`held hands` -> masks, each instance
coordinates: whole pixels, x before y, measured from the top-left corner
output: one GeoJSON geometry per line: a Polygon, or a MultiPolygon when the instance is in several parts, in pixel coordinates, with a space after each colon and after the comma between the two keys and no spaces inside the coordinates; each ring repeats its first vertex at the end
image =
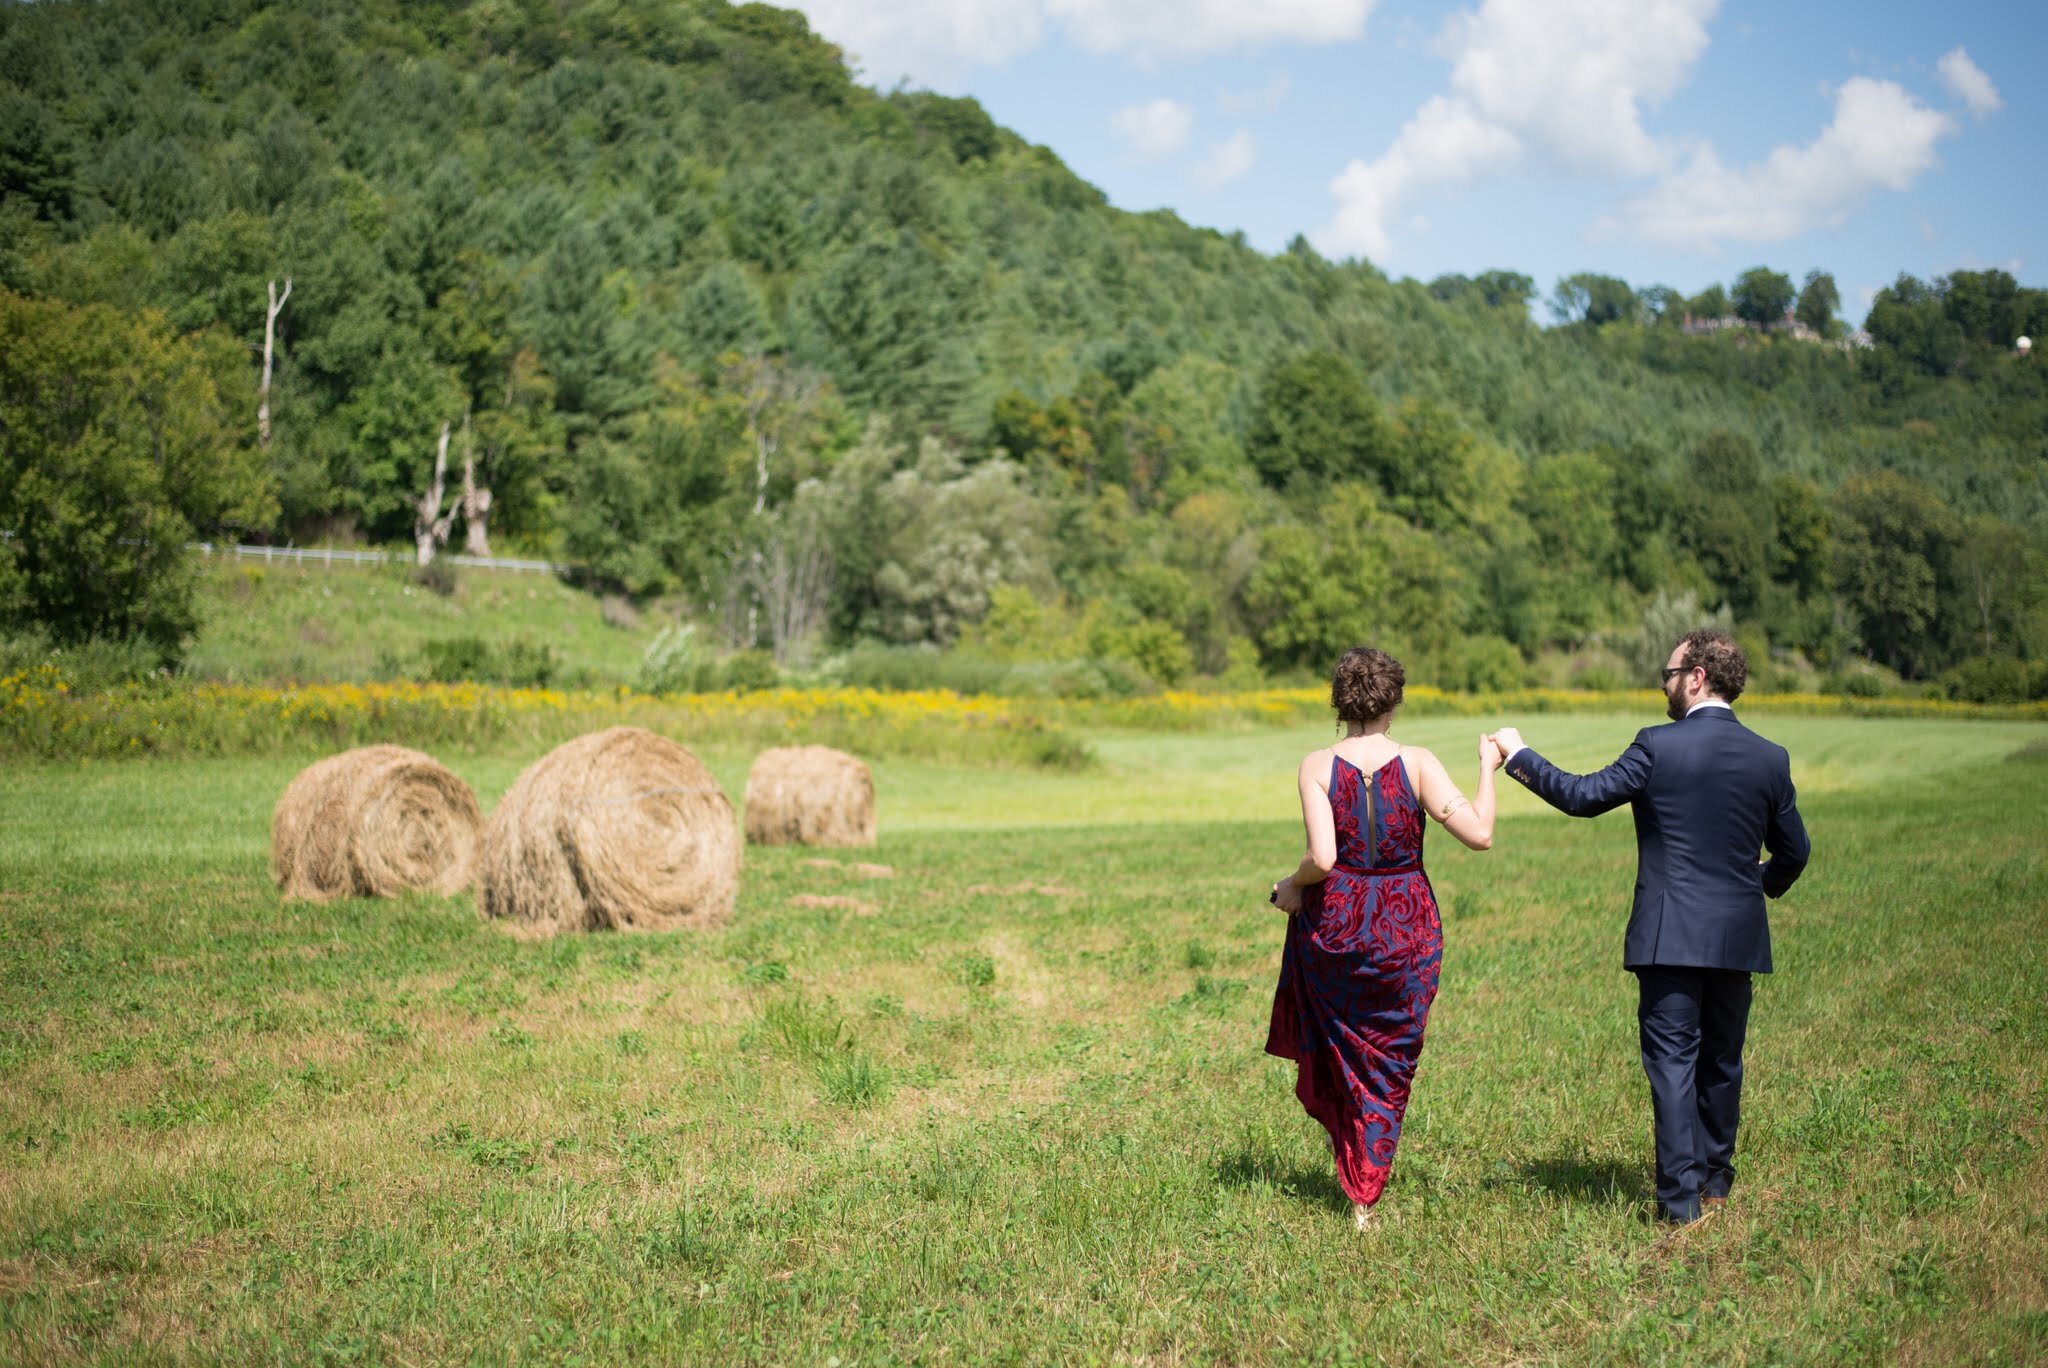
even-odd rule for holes
{"type": "Polygon", "coordinates": [[[1504,760],[1511,753],[1521,748],[1526,744],[1521,737],[1518,730],[1513,727],[1502,727],[1493,734],[1493,739],[1504,760]]]}
{"type": "Polygon", "coordinates": [[[1290,878],[1273,885],[1271,901],[1284,912],[1290,915],[1300,911],[1302,903],[1302,889],[1290,878]]]}
{"type": "Polygon", "coordinates": [[[1498,770],[1504,762],[1505,755],[1493,734],[1482,734],[1479,741],[1479,757],[1484,768],[1489,771],[1498,770]]]}

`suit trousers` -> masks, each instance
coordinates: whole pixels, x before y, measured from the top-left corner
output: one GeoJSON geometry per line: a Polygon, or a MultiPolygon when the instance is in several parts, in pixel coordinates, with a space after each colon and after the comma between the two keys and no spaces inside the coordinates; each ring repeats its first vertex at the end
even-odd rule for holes
{"type": "Polygon", "coordinates": [[[1735,1177],[1733,1159],[1739,1115],[1743,1047],[1753,991],[1749,972],[1682,967],[1642,966],[1635,969],[1639,982],[1639,1043],[1653,1105],[1657,1201],[1666,1220],[1691,1221],[1700,1215],[1702,1197],[1727,1197],[1735,1177]]]}

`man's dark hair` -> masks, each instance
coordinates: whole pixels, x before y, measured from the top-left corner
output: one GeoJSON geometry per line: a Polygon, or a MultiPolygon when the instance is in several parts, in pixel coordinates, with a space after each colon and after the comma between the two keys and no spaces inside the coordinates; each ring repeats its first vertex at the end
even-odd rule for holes
{"type": "Polygon", "coordinates": [[[1381,650],[1360,646],[1346,650],[1334,669],[1331,686],[1331,702],[1340,720],[1346,722],[1369,723],[1387,714],[1402,701],[1406,673],[1400,662],[1381,650]]]}
{"type": "Polygon", "coordinates": [[[1738,698],[1746,684],[1748,665],[1742,648],[1727,634],[1713,629],[1698,629],[1685,635],[1679,644],[1685,649],[1680,663],[1684,669],[1703,668],[1709,691],[1731,703],[1738,698]]]}

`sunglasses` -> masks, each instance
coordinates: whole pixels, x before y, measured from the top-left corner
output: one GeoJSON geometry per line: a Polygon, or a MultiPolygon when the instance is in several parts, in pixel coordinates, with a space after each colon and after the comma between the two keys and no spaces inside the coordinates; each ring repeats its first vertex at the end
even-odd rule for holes
{"type": "Polygon", "coordinates": [[[1667,683],[1676,676],[1688,673],[1692,667],[1686,666],[1679,667],[1665,667],[1661,672],[1662,680],[1667,683]]]}

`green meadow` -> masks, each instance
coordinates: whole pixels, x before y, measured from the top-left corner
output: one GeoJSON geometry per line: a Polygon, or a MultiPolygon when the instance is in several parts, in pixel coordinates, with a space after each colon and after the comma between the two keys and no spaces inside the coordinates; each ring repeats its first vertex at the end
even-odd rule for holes
{"type": "MultiPolygon", "coordinates": [[[[1447,941],[1443,978],[1381,1229],[1355,1235],[1320,1133],[1292,1097],[1292,1067],[1261,1052],[1283,925],[1263,894],[1299,853],[1291,769],[1328,729],[1090,735],[1099,763],[1077,774],[878,761],[882,840],[869,851],[750,850],[736,917],[717,932],[522,940],[478,922],[468,899],[282,905],[266,876],[269,811],[304,757],[15,766],[0,786],[0,1362],[671,1362],[2040,1362],[2048,1353],[2048,726],[1758,716],[1759,729],[1790,747],[1816,855],[1806,878],[1772,910],[1779,971],[1756,994],[1736,1197],[1728,1214],[1664,1246],[1643,1218],[1651,1186],[1648,1101],[1635,1057],[1633,982],[1618,965],[1635,850],[1626,814],[1572,823],[1507,785],[1496,849],[1480,856],[1430,837],[1447,941]]],[[[1520,718],[1530,742],[1569,767],[1604,764],[1650,716],[1520,718]]],[[[443,754],[490,808],[533,753],[443,754]]],[[[1477,719],[1397,725],[1471,779],[1477,719]]],[[[708,746],[702,754],[737,801],[750,753],[708,746]]]]}

